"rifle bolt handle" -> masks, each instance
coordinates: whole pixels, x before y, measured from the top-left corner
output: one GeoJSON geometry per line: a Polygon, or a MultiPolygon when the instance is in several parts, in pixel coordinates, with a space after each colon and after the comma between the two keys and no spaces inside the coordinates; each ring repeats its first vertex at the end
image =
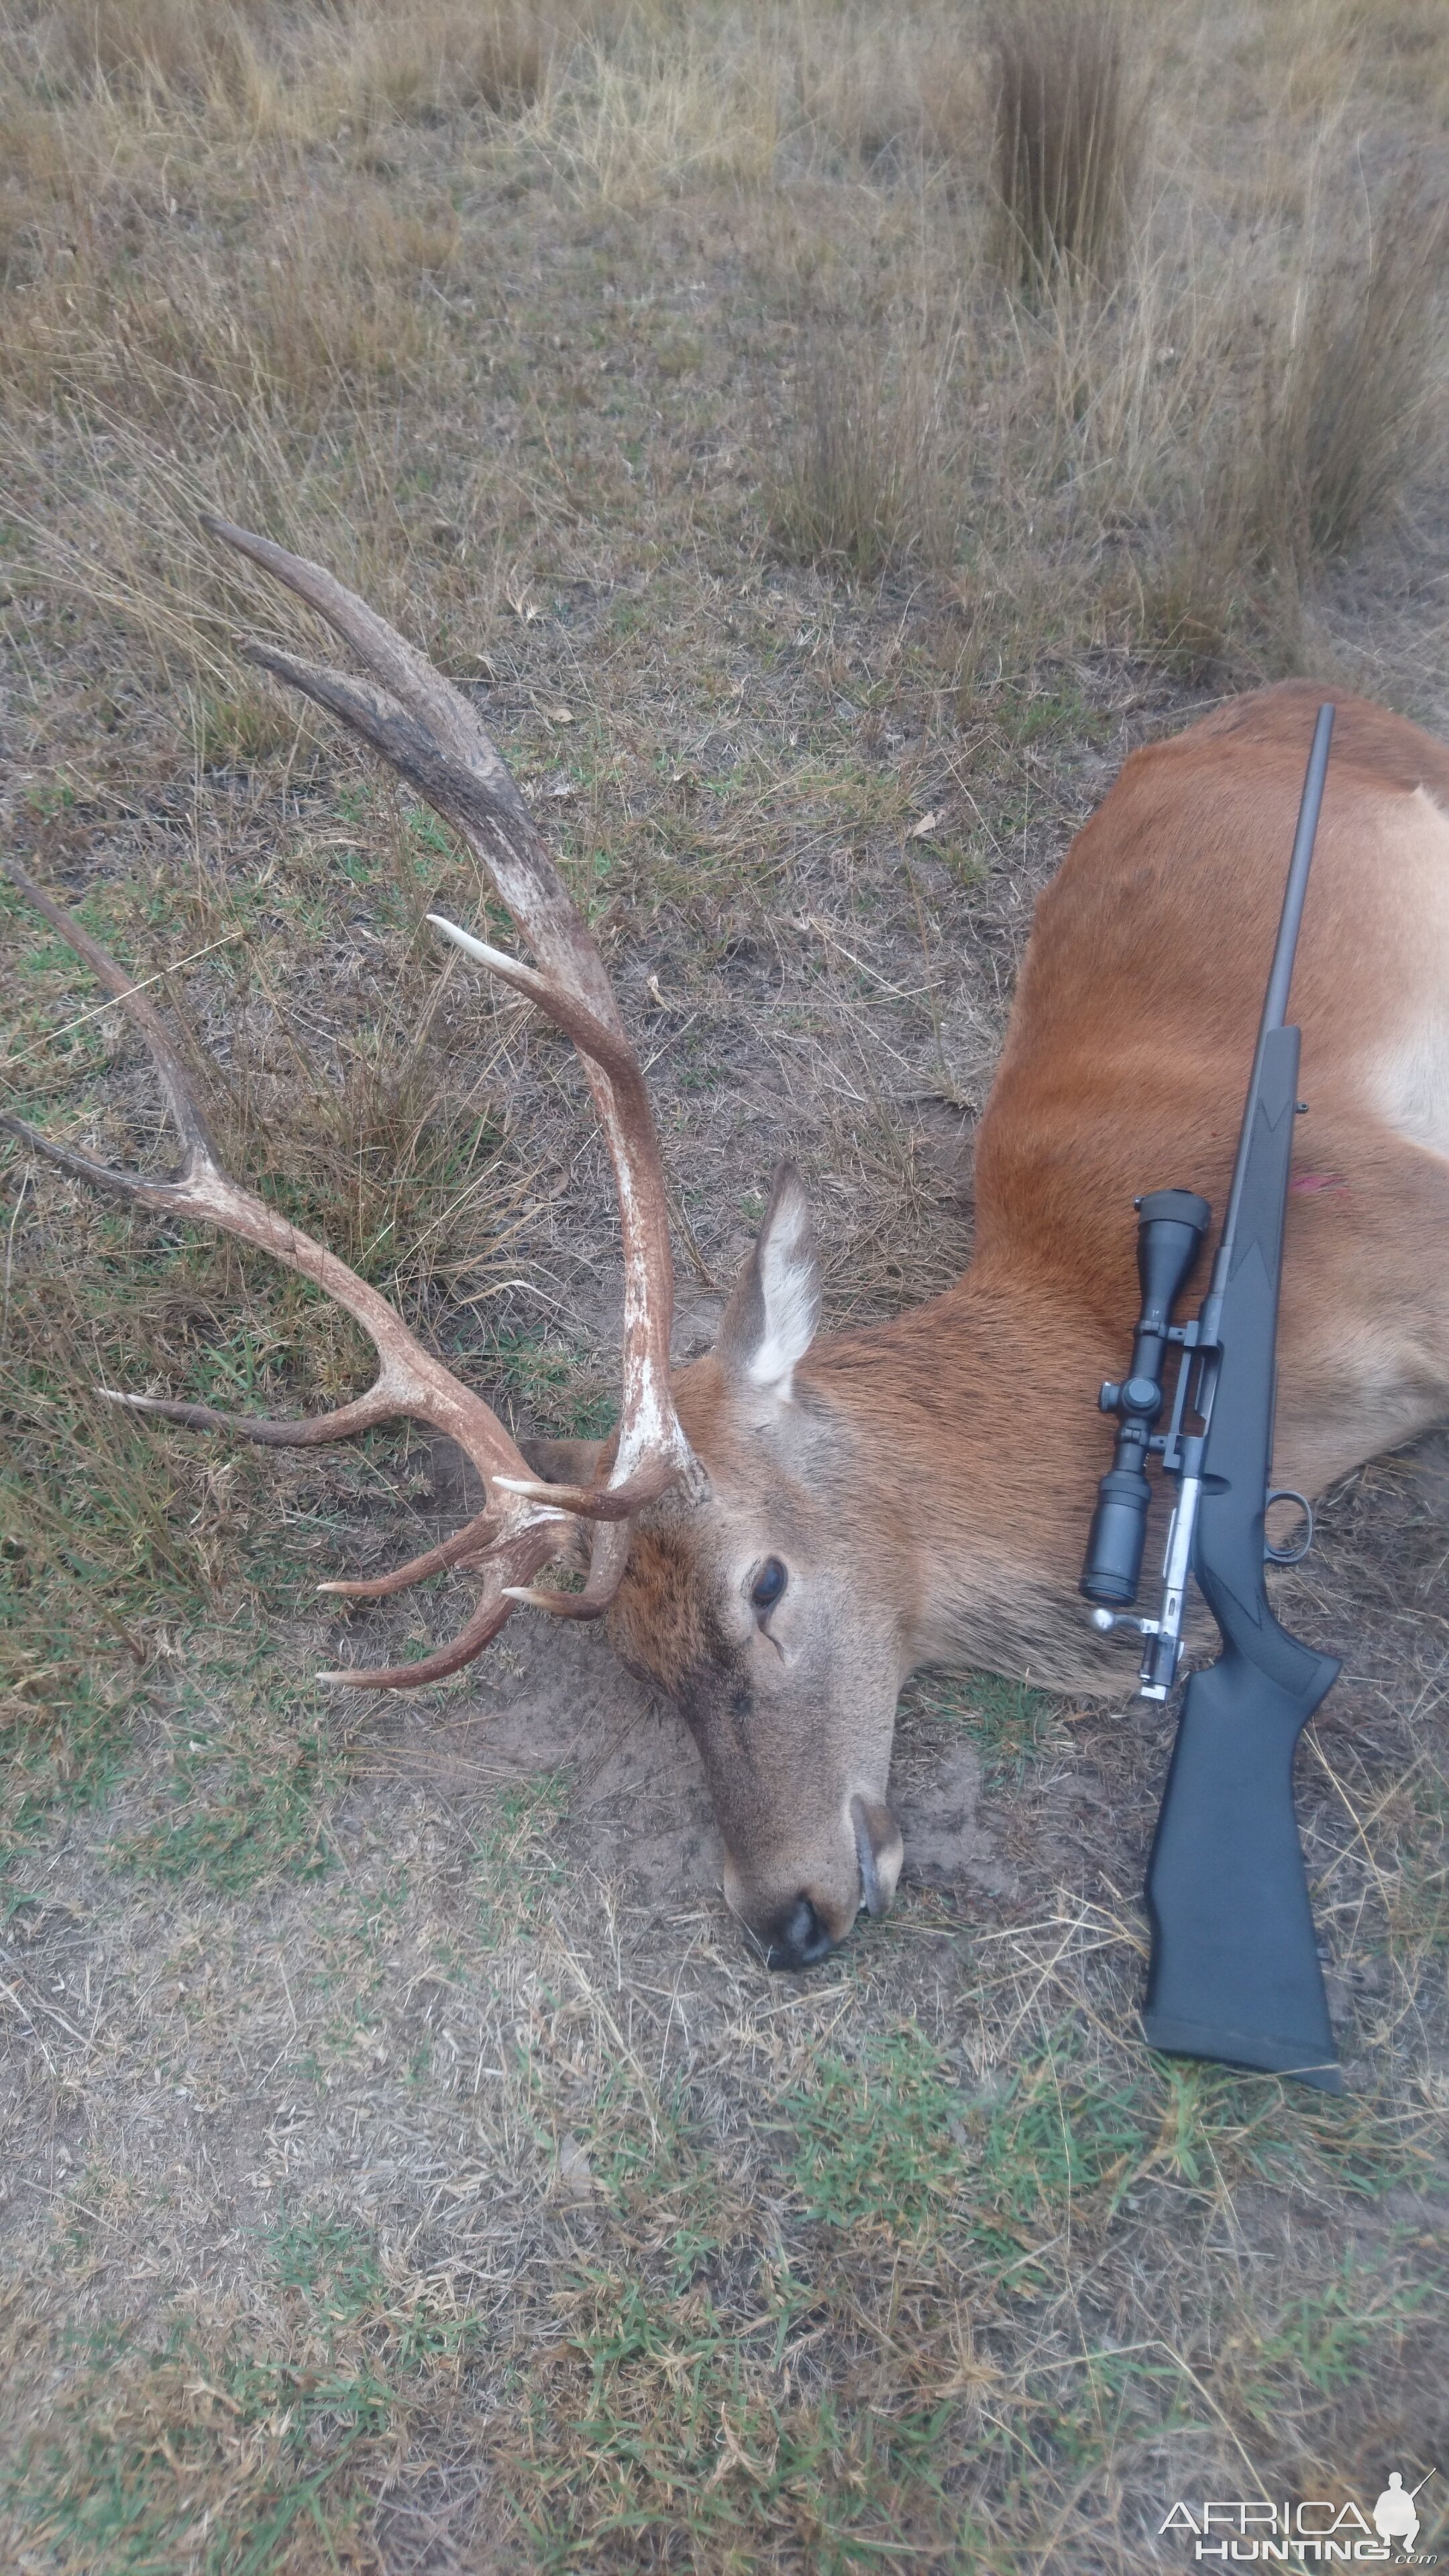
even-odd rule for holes
{"type": "Polygon", "coordinates": [[[1129,1629],[1143,1636],[1158,1634],[1159,1622],[1138,1616],[1116,1612],[1103,1608],[1096,1608],[1089,1613],[1090,1623],[1099,1634],[1106,1635],[1120,1628],[1129,1629]]]}

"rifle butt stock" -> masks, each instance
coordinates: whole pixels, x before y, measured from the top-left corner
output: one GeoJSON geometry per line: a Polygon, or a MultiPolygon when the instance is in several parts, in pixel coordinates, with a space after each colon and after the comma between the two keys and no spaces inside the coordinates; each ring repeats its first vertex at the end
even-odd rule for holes
{"type": "Polygon", "coordinates": [[[1146,1896],[1153,1938],[1143,2025],[1152,2047],[1287,2074],[1329,2093],[1344,2091],[1329,2019],[1293,1802],[1293,1762],[1299,1734],[1338,1674],[1338,1663],[1300,1648],[1300,1687],[1284,1689],[1229,1642],[1219,1663],[1192,1675],[1187,1685],[1148,1868],[1146,1896]]]}

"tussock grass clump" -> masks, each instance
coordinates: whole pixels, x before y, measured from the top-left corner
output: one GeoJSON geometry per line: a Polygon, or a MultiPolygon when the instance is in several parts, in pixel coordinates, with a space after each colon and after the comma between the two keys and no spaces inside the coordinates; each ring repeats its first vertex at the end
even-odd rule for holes
{"type": "Polygon", "coordinates": [[[1439,317],[1449,210],[1425,202],[1422,190],[1410,179],[1387,198],[1359,241],[1331,245],[1305,295],[1301,326],[1289,346],[1270,425],[1264,519],[1289,517],[1301,550],[1316,560],[1333,560],[1368,533],[1394,503],[1424,426],[1439,317]]]}
{"type": "Polygon", "coordinates": [[[1146,100],[1131,67],[1127,28],[1113,0],[1018,0],[994,22],[991,37],[995,90],[992,169],[1001,262],[1012,283],[1036,291],[1058,275],[1105,278],[1112,269],[1125,232],[1140,169],[1146,100]]]}
{"type": "Polygon", "coordinates": [[[1442,268],[1449,221],[1412,172],[1379,203],[1362,229],[1325,217],[1305,267],[1281,280],[1245,351],[1242,319],[1225,317],[1215,402],[1193,426],[1199,485],[1184,494],[1172,541],[1145,588],[1144,630],[1185,674],[1207,674],[1242,644],[1255,641],[1269,668],[1291,668],[1300,653],[1306,588],[1390,518],[1413,462],[1421,460],[1433,392],[1442,368],[1442,268]]]}
{"type": "Polygon", "coordinates": [[[794,425],[783,456],[766,472],[770,514],[776,540],[787,556],[869,578],[903,561],[946,562],[955,546],[951,445],[945,419],[946,367],[929,374],[920,359],[906,356],[894,373],[879,344],[866,343],[846,351],[817,349],[797,389],[794,425]]]}

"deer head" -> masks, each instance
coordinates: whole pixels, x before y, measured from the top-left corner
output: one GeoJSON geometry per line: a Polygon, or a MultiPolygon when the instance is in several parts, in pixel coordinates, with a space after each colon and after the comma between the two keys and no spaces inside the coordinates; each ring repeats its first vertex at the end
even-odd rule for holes
{"type": "Polygon", "coordinates": [[[818,1266],[807,1202],[794,1169],[782,1167],[759,1238],[728,1303],[713,1352],[671,1381],[669,1351],[673,1288],[662,1161],[642,1075],[598,954],[504,764],[467,700],[392,628],[321,568],[225,521],[206,527],[307,602],[350,647],[366,676],[360,679],[256,642],[242,649],[366,739],[473,849],[534,956],[530,965],[434,915],[440,934],[551,1017],[578,1048],[614,1168],[624,1256],[623,1384],[618,1431],[596,1450],[542,1442],[526,1458],[487,1404],[423,1347],[380,1293],[224,1172],[178,1054],[150,1001],[95,940],[12,863],[14,882],[123,1007],[144,1037],[183,1149],[179,1169],[163,1180],[109,1168],[1,1112],[0,1124],[70,1174],[141,1205],[215,1223],[310,1279],[362,1323],[378,1351],[379,1373],[369,1392],[326,1415],[286,1423],[139,1395],[112,1399],[193,1427],[224,1428],[267,1445],[325,1444],[397,1415],[414,1416],[458,1441],[486,1483],[486,1507],[441,1545],[374,1581],[333,1580],[323,1591],[377,1599],[451,1566],[478,1574],[478,1604],[454,1640],[408,1666],[328,1672],[323,1680],[388,1691],[434,1682],[476,1657],[521,1603],[560,1617],[608,1617],[618,1651],[679,1703],[699,1745],[727,1850],[726,1895],[772,1966],[800,1966],[826,1954],[864,1905],[883,1912],[893,1896],[902,1844],[884,1801],[895,1701],[906,1665],[889,1583],[859,1588],[845,1570],[864,1561],[849,1529],[856,1464],[845,1415],[810,1378],[808,1359],[821,1305],[818,1266]],[[560,1590],[537,1580],[551,1562],[587,1558],[583,1590],[560,1590]]]}
{"type": "MultiPolygon", "coordinates": [[[[913,1570],[879,1511],[857,1409],[838,1402],[828,1372],[809,1361],[821,1303],[818,1255],[808,1203],[796,1169],[781,1166],[758,1239],[728,1302],[712,1352],[675,1376],[675,1402],[706,1476],[699,1491],[673,1490],[642,1512],[608,1619],[609,1638],[627,1665],[662,1688],[682,1710],[700,1752],[726,1851],[726,1898],[772,1966],[801,1966],[823,1957],[846,1934],[862,1906],[877,1915],[890,1906],[902,1860],[901,1837],[885,1802],[896,1702],[911,1661],[901,1607],[910,1598],[913,1570]]],[[[538,1443],[529,1452],[545,1474],[595,1477],[599,1456],[582,1443],[538,1443]]]]}

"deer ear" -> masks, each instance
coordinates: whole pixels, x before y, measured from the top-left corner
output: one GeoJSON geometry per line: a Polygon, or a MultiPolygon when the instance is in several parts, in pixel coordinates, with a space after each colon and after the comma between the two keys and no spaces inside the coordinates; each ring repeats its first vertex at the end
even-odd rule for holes
{"type": "Polygon", "coordinates": [[[793,1371],[810,1346],[819,1322],[821,1302],[820,1268],[811,1209],[797,1168],[788,1160],[777,1167],[770,1200],[757,1241],[737,1280],[720,1323],[715,1349],[727,1373],[786,1402],[791,1398],[793,1371]]]}
{"type": "Polygon", "coordinates": [[[600,1480],[604,1441],[531,1437],[518,1442],[522,1455],[539,1479],[548,1483],[590,1485],[600,1480]]]}
{"type": "MultiPolygon", "coordinates": [[[[602,1463],[607,1443],[601,1441],[539,1437],[523,1439],[519,1444],[524,1460],[542,1482],[590,1486],[602,1480],[605,1470],[602,1463]]],[[[593,1525],[574,1519],[571,1524],[557,1563],[571,1570],[588,1574],[593,1525]]]]}

